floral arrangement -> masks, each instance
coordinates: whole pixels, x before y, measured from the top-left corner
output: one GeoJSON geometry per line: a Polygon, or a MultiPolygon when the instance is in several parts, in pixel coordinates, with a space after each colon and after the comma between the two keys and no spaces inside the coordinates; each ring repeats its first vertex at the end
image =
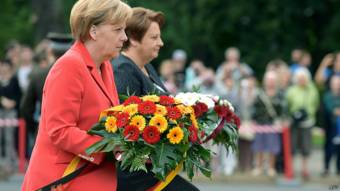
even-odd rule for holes
{"type": "Polygon", "coordinates": [[[216,143],[224,144],[227,148],[231,147],[235,150],[238,137],[237,128],[240,122],[237,116],[234,114],[232,105],[225,100],[220,100],[219,98],[195,93],[180,94],[175,97],[167,96],[148,95],[141,97],[133,96],[127,97],[123,104],[111,108],[102,112],[99,121],[89,132],[89,134],[98,135],[104,138],[87,149],[87,153],[91,154],[95,152],[112,152],[115,148],[119,147],[122,152],[121,160],[119,164],[122,169],[128,169],[131,171],[143,170],[147,172],[146,163],[152,162],[152,171],[157,179],[164,180],[168,174],[182,164],[190,180],[194,176],[194,172],[199,170],[206,176],[211,177],[211,171],[209,167],[209,163],[211,156],[211,151],[203,144],[211,140],[216,143]]]}

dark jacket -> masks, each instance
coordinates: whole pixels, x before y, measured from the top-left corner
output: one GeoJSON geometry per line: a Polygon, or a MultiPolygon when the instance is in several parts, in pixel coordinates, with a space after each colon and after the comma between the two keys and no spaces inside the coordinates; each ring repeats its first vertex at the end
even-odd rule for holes
{"type": "Polygon", "coordinates": [[[120,55],[120,56],[112,61],[112,66],[113,66],[115,82],[117,87],[118,94],[142,96],[147,95],[152,93],[163,94],[168,94],[168,93],[157,73],[154,68],[151,64],[146,64],[145,67],[149,75],[149,77],[145,75],[137,65],[130,59],[124,55],[120,55]]]}
{"type": "MultiPolygon", "coordinates": [[[[134,95],[139,96],[148,95],[153,93],[160,94],[169,94],[160,79],[157,73],[151,64],[144,65],[149,75],[149,77],[145,75],[137,65],[130,59],[124,55],[120,55],[119,57],[112,61],[112,66],[113,66],[115,82],[118,94],[129,95],[134,95]]],[[[153,173],[141,171],[129,172],[129,170],[123,170],[117,167],[117,191],[144,191],[155,185],[159,180],[155,178],[153,173]]],[[[172,182],[163,189],[163,191],[177,191],[181,190],[190,191],[199,191],[195,186],[191,184],[181,177],[177,175],[172,182]]],[[[152,166],[153,165],[147,164],[148,170],[151,170],[152,166]]]]}
{"type": "MultiPolygon", "coordinates": [[[[16,105],[14,109],[18,110],[22,93],[21,92],[19,85],[18,79],[16,74],[14,74],[10,80],[6,82],[1,81],[0,84],[0,97],[5,97],[12,100],[16,102],[16,105]]],[[[0,109],[3,109],[3,107],[0,103],[0,109]]]]}
{"type": "Polygon", "coordinates": [[[39,120],[34,118],[35,114],[39,114],[39,118],[40,116],[40,108],[41,107],[37,107],[37,103],[40,106],[42,99],[43,85],[44,87],[45,80],[50,69],[50,67],[44,68],[43,68],[38,67],[33,69],[30,75],[30,82],[28,86],[27,90],[24,94],[21,101],[20,110],[21,116],[25,119],[27,128],[29,131],[35,134],[36,132],[39,120]],[[38,111],[35,110],[39,109],[38,111]]]}

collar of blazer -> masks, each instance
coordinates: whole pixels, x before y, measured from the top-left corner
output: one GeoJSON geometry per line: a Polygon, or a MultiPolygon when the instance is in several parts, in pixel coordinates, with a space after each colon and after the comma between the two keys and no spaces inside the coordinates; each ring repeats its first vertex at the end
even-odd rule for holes
{"type": "Polygon", "coordinates": [[[80,53],[86,65],[89,70],[92,77],[103,92],[105,96],[109,99],[112,106],[117,104],[119,104],[115,102],[113,98],[114,98],[113,92],[114,84],[113,85],[112,82],[109,82],[113,79],[110,77],[112,74],[111,66],[109,61],[104,61],[101,66],[100,68],[101,68],[102,77],[100,77],[99,72],[96,71],[96,66],[88,51],[82,42],[78,41],[77,40],[72,48],[73,49],[80,53]]]}

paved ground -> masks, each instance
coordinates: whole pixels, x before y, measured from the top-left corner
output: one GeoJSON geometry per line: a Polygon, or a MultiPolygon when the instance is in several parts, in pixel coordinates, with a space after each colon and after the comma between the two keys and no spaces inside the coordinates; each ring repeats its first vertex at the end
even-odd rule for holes
{"type": "MultiPolygon", "coordinates": [[[[270,191],[274,190],[283,191],[318,191],[329,190],[340,191],[340,177],[336,177],[335,174],[328,178],[321,178],[320,173],[322,169],[322,155],[321,151],[317,150],[313,152],[312,158],[310,163],[311,171],[311,178],[309,182],[302,182],[297,175],[297,178],[289,181],[285,181],[284,177],[279,177],[276,179],[271,179],[265,176],[261,176],[255,177],[248,174],[244,174],[236,173],[231,176],[216,176],[212,178],[212,180],[202,177],[195,178],[193,183],[203,191],[270,191]]],[[[0,191],[19,191],[23,179],[23,175],[17,174],[7,179],[8,181],[0,180],[0,191]]],[[[295,161],[296,168],[299,169],[299,160],[295,161]]]]}

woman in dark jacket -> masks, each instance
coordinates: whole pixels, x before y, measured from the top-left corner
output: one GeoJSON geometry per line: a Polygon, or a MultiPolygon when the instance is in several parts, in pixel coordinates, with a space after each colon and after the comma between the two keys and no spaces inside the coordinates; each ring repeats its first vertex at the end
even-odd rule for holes
{"type": "Polygon", "coordinates": [[[11,60],[4,60],[0,62],[0,119],[1,123],[0,124],[0,171],[4,170],[6,174],[14,172],[17,155],[15,147],[15,143],[16,139],[15,135],[16,131],[16,127],[15,123],[7,123],[11,121],[16,121],[18,117],[18,107],[21,96],[21,91],[19,85],[18,79],[14,71],[14,67],[10,61],[11,60]]]}
{"type": "MultiPolygon", "coordinates": [[[[127,21],[126,32],[129,39],[124,45],[123,51],[119,57],[112,62],[114,69],[114,74],[118,92],[119,94],[143,96],[151,93],[164,94],[169,94],[161,81],[152,65],[148,63],[158,56],[159,49],[163,46],[160,29],[164,23],[164,17],[162,13],[143,8],[133,8],[133,16],[127,21]]],[[[118,181],[117,191],[144,191],[149,189],[156,185],[159,180],[155,178],[153,173],[150,172],[146,173],[143,171],[131,172],[119,169],[117,170],[118,181]]],[[[198,190],[197,188],[179,176],[177,175],[174,179],[164,190],[167,191],[183,190],[188,191],[194,191],[198,190]]],[[[147,164],[148,169],[151,170],[151,164],[147,164]]]]}

